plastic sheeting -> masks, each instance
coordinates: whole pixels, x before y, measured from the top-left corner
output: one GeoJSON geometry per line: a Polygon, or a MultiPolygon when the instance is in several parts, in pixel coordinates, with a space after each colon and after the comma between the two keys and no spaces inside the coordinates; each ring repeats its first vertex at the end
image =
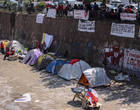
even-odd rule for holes
{"type": "Polygon", "coordinates": [[[103,69],[105,68],[101,68],[97,67],[98,68],[94,68],[88,69],[83,72],[85,76],[90,84],[91,87],[94,87],[106,85],[110,84],[110,80],[106,74],[105,70],[103,69]]]}
{"type": "Polygon", "coordinates": [[[12,47],[16,49],[14,50],[21,50],[21,52],[24,52],[24,46],[19,42],[15,40],[11,41],[10,41],[6,47],[12,48],[12,47]]]}
{"type": "Polygon", "coordinates": [[[33,65],[37,62],[36,61],[40,55],[41,56],[43,53],[38,49],[32,49],[34,50],[30,50],[25,57],[23,61],[25,64],[33,65]]]}
{"type": "Polygon", "coordinates": [[[67,80],[75,79],[79,79],[83,71],[85,71],[87,69],[91,68],[89,64],[88,65],[85,61],[79,60],[81,61],[74,63],[76,64],[70,65],[72,64],[64,64],[60,71],[58,73],[59,76],[67,80]]]}

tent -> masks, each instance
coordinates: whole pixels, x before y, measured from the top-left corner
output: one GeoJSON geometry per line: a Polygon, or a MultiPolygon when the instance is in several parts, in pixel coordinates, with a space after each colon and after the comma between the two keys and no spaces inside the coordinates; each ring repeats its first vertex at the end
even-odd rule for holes
{"type": "Polygon", "coordinates": [[[53,74],[54,75],[58,73],[56,72],[60,70],[57,69],[59,69],[66,63],[68,63],[66,61],[62,60],[55,60],[50,63],[49,64],[46,68],[46,71],[53,74]]]}
{"type": "Polygon", "coordinates": [[[110,84],[110,80],[106,74],[105,70],[103,69],[105,68],[101,68],[97,67],[98,68],[93,68],[85,70],[82,74],[78,82],[78,84],[79,84],[90,87],[95,87],[102,86],[110,84]]]}
{"type": "Polygon", "coordinates": [[[45,54],[44,54],[40,56],[37,61],[37,68],[40,70],[45,69],[48,64],[55,59],[49,55],[45,54]]]}
{"type": "Polygon", "coordinates": [[[64,64],[60,71],[58,73],[59,76],[67,80],[75,79],[79,79],[83,71],[92,67],[88,66],[90,65],[88,64],[84,61],[81,60],[73,64],[64,64]]]}
{"type": "Polygon", "coordinates": [[[26,64],[33,65],[35,64],[37,59],[38,59],[38,57],[42,55],[42,52],[38,49],[33,49],[29,51],[28,52],[24,59],[23,58],[23,62],[26,64]]]}
{"type": "Polygon", "coordinates": [[[6,48],[7,47],[12,48],[12,47],[16,49],[14,50],[20,50],[23,54],[24,50],[24,46],[19,42],[15,40],[11,41],[7,44],[6,48]]]}

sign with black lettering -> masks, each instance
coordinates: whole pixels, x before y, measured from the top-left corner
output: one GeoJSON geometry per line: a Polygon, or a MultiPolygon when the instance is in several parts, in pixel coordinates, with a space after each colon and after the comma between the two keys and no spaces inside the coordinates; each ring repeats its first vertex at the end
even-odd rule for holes
{"type": "Polygon", "coordinates": [[[83,23],[80,19],[78,25],[78,31],[87,32],[95,32],[95,21],[83,21],[83,23]]]}
{"type": "Polygon", "coordinates": [[[135,34],[135,24],[124,24],[116,23],[112,23],[111,31],[111,35],[122,37],[125,37],[134,38],[135,34]]]}
{"type": "Polygon", "coordinates": [[[140,71],[140,51],[136,50],[132,49],[134,50],[126,49],[125,48],[124,55],[124,60],[123,67],[130,70],[136,71],[140,71]]]}
{"type": "Polygon", "coordinates": [[[132,21],[136,20],[136,14],[134,13],[121,13],[120,16],[121,20],[125,20],[132,21]]]}
{"type": "Polygon", "coordinates": [[[89,18],[89,12],[87,12],[84,10],[74,10],[74,19],[79,19],[88,20],[89,18]]]}

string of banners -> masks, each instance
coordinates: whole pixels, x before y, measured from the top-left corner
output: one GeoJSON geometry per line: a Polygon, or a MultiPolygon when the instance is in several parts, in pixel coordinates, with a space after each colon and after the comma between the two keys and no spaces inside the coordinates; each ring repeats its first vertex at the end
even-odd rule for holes
{"type": "Polygon", "coordinates": [[[136,50],[132,49],[134,50],[126,49],[125,48],[124,55],[124,60],[123,67],[127,69],[135,71],[139,71],[140,73],[140,51],[136,50]]]}
{"type": "Polygon", "coordinates": [[[120,16],[121,20],[122,20],[135,21],[136,19],[136,14],[132,13],[121,13],[120,16]]]}
{"type": "Polygon", "coordinates": [[[112,23],[111,30],[111,35],[122,37],[125,37],[134,38],[135,32],[135,24],[124,24],[116,23],[112,23]]]}
{"type": "Polygon", "coordinates": [[[79,20],[78,25],[78,31],[87,32],[95,32],[95,21],[83,21],[79,20]]]}

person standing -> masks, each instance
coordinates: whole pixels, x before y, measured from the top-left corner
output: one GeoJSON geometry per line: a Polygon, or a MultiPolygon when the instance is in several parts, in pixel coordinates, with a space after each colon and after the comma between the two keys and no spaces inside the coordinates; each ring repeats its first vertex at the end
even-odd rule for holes
{"type": "Polygon", "coordinates": [[[1,53],[4,54],[4,45],[2,41],[1,44],[1,53]]]}

